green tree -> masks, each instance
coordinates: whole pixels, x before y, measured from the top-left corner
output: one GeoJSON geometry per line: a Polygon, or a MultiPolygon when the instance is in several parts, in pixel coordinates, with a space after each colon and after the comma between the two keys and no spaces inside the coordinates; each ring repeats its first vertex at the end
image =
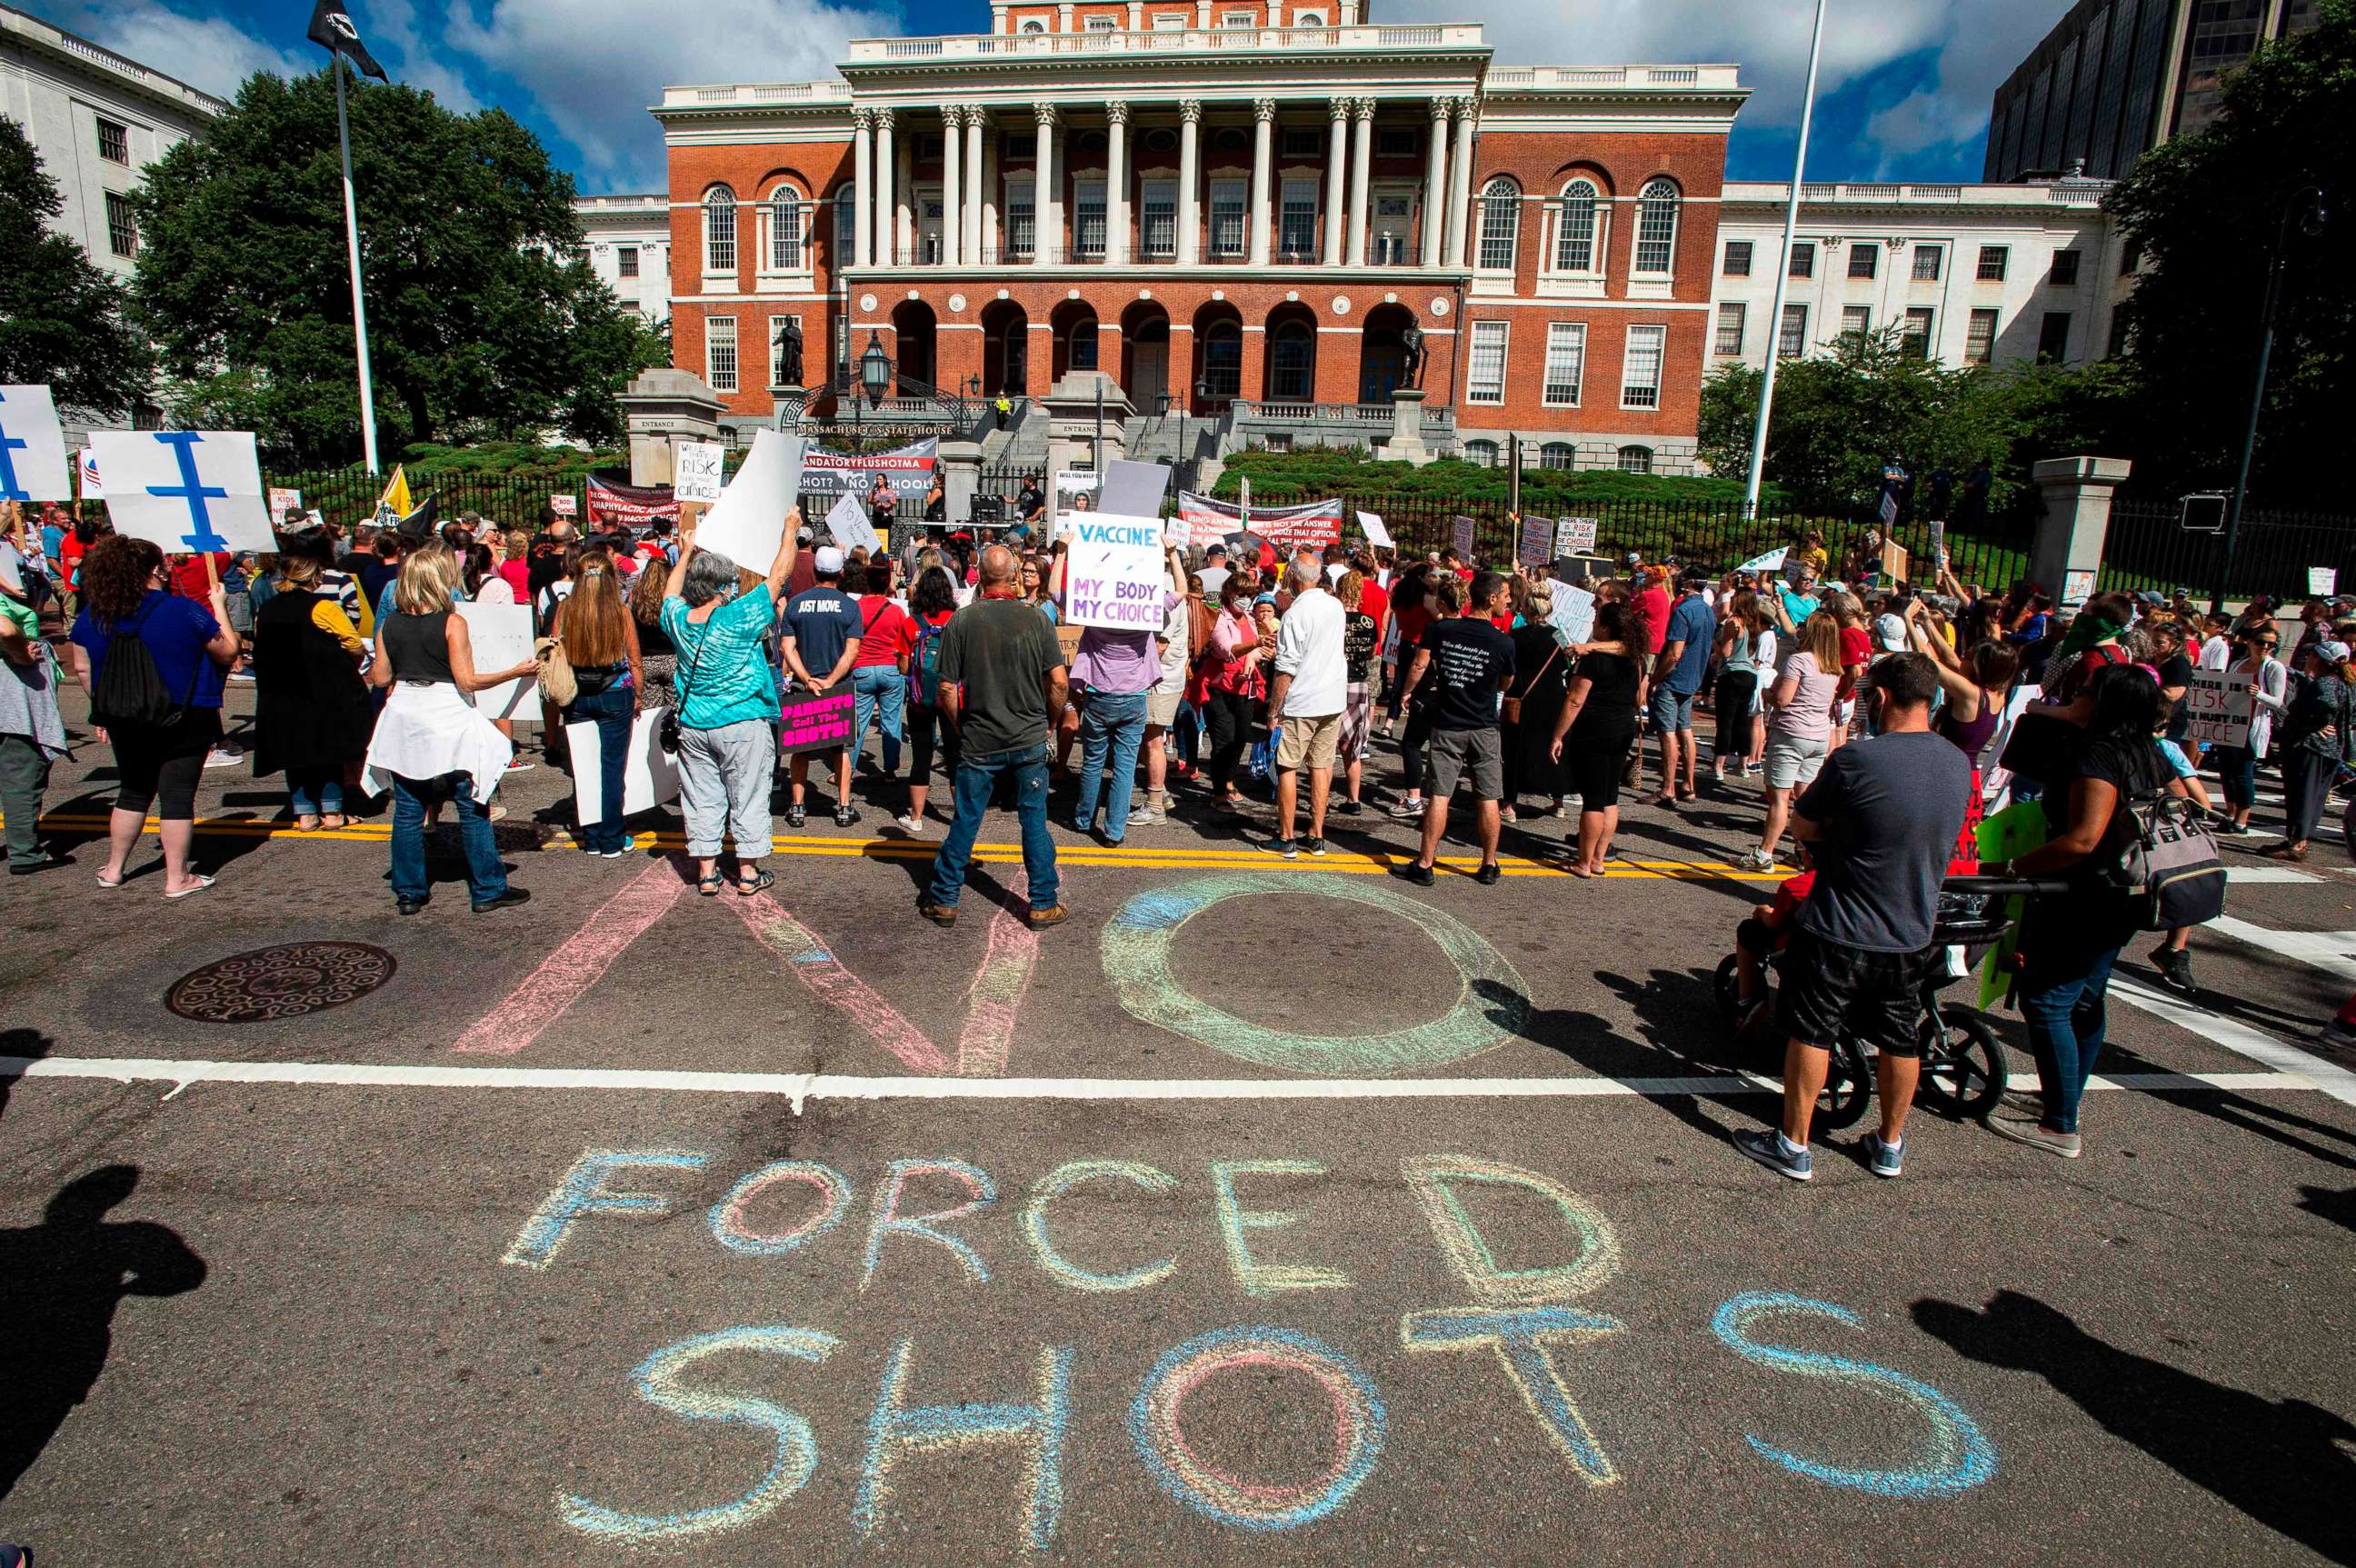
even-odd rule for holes
{"type": "Polygon", "coordinates": [[[2344,440],[2351,353],[2356,347],[2356,277],[2337,262],[2356,182],[2356,0],[2325,0],[2314,29],[2264,47],[2223,84],[2219,117],[2200,134],[2177,139],[2145,156],[2106,201],[2141,256],[2142,270],[2125,312],[2147,399],[2137,478],[2180,487],[2230,485],[2238,464],[2255,371],[2266,283],[2286,212],[2309,186],[2324,191],[2328,218],[2319,225],[2292,222],[2272,366],[2253,471],[2253,494],[2263,505],[2346,505],[2329,454],[2344,440]]]}
{"type": "Polygon", "coordinates": [[[25,134],[14,122],[0,117],[0,232],[10,236],[5,263],[0,264],[0,383],[48,384],[59,405],[87,415],[120,416],[147,393],[153,370],[145,346],[125,321],[123,291],[110,276],[91,263],[76,242],[48,228],[63,210],[62,198],[25,134]]]}
{"type": "MultiPolygon", "coordinates": [[[[411,443],[529,438],[552,428],[590,443],[611,441],[622,429],[615,396],[638,371],[669,360],[659,340],[590,273],[572,203],[575,188],[527,129],[498,110],[460,116],[408,87],[366,86],[352,98],[349,114],[380,444],[395,451],[411,443]]],[[[135,315],[162,347],[166,368],[179,381],[175,413],[257,430],[274,459],[307,466],[344,463],[360,451],[359,401],[333,86],[325,71],[292,81],[262,74],[247,80],[229,113],[153,165],[137,198],[145,242],[133,288],[135,315]]]]}

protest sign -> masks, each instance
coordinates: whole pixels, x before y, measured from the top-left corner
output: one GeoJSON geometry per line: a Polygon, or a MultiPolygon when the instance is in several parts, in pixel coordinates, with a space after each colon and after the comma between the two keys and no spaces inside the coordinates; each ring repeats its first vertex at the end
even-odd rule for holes
{"type": "Polygon", "coordinates": [[[1894,540],[1885,541],[1882,546],[1879,567],[1881,575],[1891,584],[1909,581],[1910,563],[1909,553],[1894,540]]]}
{"type": "Polygon", "coordinates": [[[716,443],[681,442],[675,453],[673,493],[677,499],[689,502],[715,503],[720,499],[723,483],[724,446],[716,443]]]}
{"type": "Polygon", "coordinates": [[[1076,514],[1069,532],[1071,542],[1066,563],[1064,622],[1076,626],[1132,631],[1159,631],[1165,618],[1164,602],[1171,586],[1162,542],[1163,530],[1158,519],[1107,513],[1076,514]]]}
{"type": "Polygon", "coordinates": [[[790,694],[782,703],[779,738],[781,757],[845,747],[851,736],[856,696],[846,687],[824,695],[790,694]]]}
{"type": "Polygon", "coordinates": [[[1580,586],[1557,580],[1553,591],[1553,610],[1548,621],[1567,640],[1575,643],[1587,641],[1591,637],[1596,599],[1592,593],[1580,586]]]}
{"type": "Polygon", "coordinates": [[[1393,548],[1393,542],[1382,519],[1377,515],[1359,510],[1355,514],[1357,524],[1370,544],[1379,548],[1393,548]]]}
{"type": "Polygon", "coordinates": [[[1558,520],[1553,552],[1556,556],[1592,553],[1597,546],[1599,520],[1591,518],[1564,517],[1558,520]]]}
{"type": "Polygon", "coordinates": [[[1784,569],[1790,548],[1787,544],[1754,557],[1741,564],[1736,570],[1740,572],[1763,575],[1775,573],[1784,569]]]}
{"type": "Polygon", "coordinates": [[[1555,526],[1551,521],[1542,517],[1524,519],[1521,522],[1517,541],[1517,563],[1527,569],[1543,565],[1552,558],[1555,526]]]}
{"type": "Polygon", "coordinates": [[[50,387],[45,384],[0,386],[0,501],[72,501],[70,467],[50,387]]]}
{"type": "Polygon", "coordinates": [[[1468,563],[1472,557],[1475,547],[1476,524],[1474,520],[1466,516],[1456,516],[1451,522],[1451,541],[1458,556],[1468,563]]]}
{"type": "Polygon", "coordinates": [[[593,532],[612,526],[643,531],[658,519],[676,524],[680,517],[680,503],[669,488],[637,487],[606,481],[591,475],[585,484],[588,521],[593,532]]]}
{"type": "Polygon", "coordinates": [[[1063,663],[1068,667],[1076,657],[1082,632],[1087,628],[1072,624],[1059,624],[1055,629],[1063,663]]]}
{"type": "Polygon", "coordinates": [[[804,444],[801,438],[769,430],[756,431],[751,450],[697,532],[698,546],[723,555],[745,569],[766,571],[780,549],[787,511],[793,506],[803,478],[804,444]]]}
{"type": "Polygon", "coordinates": [[[1948,560],[1944,542],[1944,521],[1933,519],[1930,526],[1930,550],[1931,568],[1934,575],[1947,565],[1948,560]]]}
{"type": "Polygon", "coordinates": [[[845,454],[812,446],[805,452],[799,467],[801,489],[817,499],[851,493],[863,498],[871,493],[878,474],[888,479],[896,499],[922,499],[928,491],[937,466],[938,441],[935,436],[879,454],[845,454]]]}
{"type": "Polygon", "coordinates": [[[273,523],[283,522],[288,512],[304,510],[300,489],[274,486],[268,490],[268,510],[273,523]]]}
{"type": "Polygon", "coordinates": [[[552,492],[550,498],[549,505],[551,511],[558,517],[573,517],[579,515],[579,499],[569,492],[552,492]]]}
{"type": "Polygon", "coordinates": [[[2190,740],[2209,745],[2240,747],[2248,746],[2253,707],[2253,680],[2249,671],[2195,669],[2183,700],[2190,740]]]}
{"type": "MultiPolygon", "coordinates": [[[[531,658],[534,644],[532,610],[529,605],[475,601],[458,603],[454,607],[466,624],[476,670],[488,671],[511,668],[531,658]]],[[[536,696],[537,682],[533,676],[526,675],[476,692],[472,701],[487,718],[510,719],[527,711],[536,696]]]]}
{"type": "Polygon", "coordinates": [[[86,501],[102,499],[104,492],[95,452],[92,448],[84,447],[78,453],[78,478],[80,499],[86,501]]]}
{"type": "Polygon", "coordinates": [[[2096,591],[2097,574],[2094,569],[2080,570],[2065,570],[2063,576],[2062,604],[2074,608],[2081,605],[2096,591]]]}
{"type": "MultiPolygon", "coordinates": [[[[659,736],[662,710],[653,707],[636,714],[626,754],[622,814],[626,818],[679,798],[680,783],[676,759],[660,746],[659,736]]],[[[603,757],[596,720],[582,720],[564,725],[572,762],[578,821],[584,826],[604,822],[603,757]]]]}
{"type": "Polygon", "coordinates": [[[2310,596],[2328,597],[2336,594],[2336,568],[2310,567],[2308,571],[2308,590],[2310,596]]]}
{"type": "MultiPolygon", "coordinates": [[[[1280,554],[1301,548],[1320,550],[1339,541],[1344,513],[1343,501],[1330,499],[1290,507],[1251,506],[1248,518],[1249,532],[1272,544],[1280,554]]],[[[1179,516],[1188,523],[1188,541],[1194,546],[1205,548],[1240,529],[1246,521],[1244,507],[1183,491],[1179,495],[1179,516]]]]}
{"type": "Polygon", "coordinates": [[[1172,478],[1172,470],[1167,465],[1116,459],[1109,463],[1098,499],[1098,510],[1128,517],[1158,517],[1172,478]]]}
{"type": "Polygon", "coordinates": [[[857,496],[845,495],[838,499],[825,520],[828,532],[838,545],[846,551],[864,547],[872,555],[881,552],[883,547],[867,515],[864,504],[857,496]]]}
{"type": "Polygon", "coordinates": [[[1100,482],[1098,475],[1086,470],[1065,470],[1053,473],[1047,490],[1047,507],[1048,536],[1051,541],[1069,532],[1068,517],[1081,509],[1073,504],[1080,495],[1095,495],[1100,482]]]}
{"type": "Polygon", "coordinates": [[[91,444],[112,483],[106,504],[117,532],[150,541],[168,553],[272,552],[277,548],[260,472],[254,436],[249,432],[94,432],[91,444]]]}

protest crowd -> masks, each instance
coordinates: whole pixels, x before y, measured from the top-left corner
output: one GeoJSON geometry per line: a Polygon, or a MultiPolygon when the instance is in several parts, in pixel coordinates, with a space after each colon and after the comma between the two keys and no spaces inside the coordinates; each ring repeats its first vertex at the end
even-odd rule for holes
{"type": "MultiPolygon", "coordinates": [[[[193,854],[196,786],[209,768],[282,777],[294,825],[329,832],[391,800],[391,891],[404,917],[429,907],[428,832],[454,815],[475,913],[517,905],[493,838],[505,779],[545,762],[572,773],[574,843],[595,856],[631,854],[628,788],[649,726],[675,778],[697,893],[754,897],[768,886],[774,819],[859,826],[858,770],[904,840],[941,839],[916,914],[952,926],[986,814],[1015,813],[1033,926],[1065,920],[1050,822],[1109,846],[1187,823],[1288,861],[1325,856],[1336,821],[1385,811],[1419,831],[1392,875],[1430,887],[1451,833],[1478,845],[1472,882],[1495,885],[1506,832],[1535,818],[1577,819],[1567,841],[1524,833],[1515,852],[1587,880],[1607,874],[1622,814],[1764,795],[1758,838],[1738,869],[1786,876],[1730,938],[1736,1007],[1782,1046],[1787,1101],[1781,1128],[1736,1137],[1744,1153],[1790,1178],[1809,1177],[1809,1125],[1837,1036],[1872,1050],[1880,1118],[1866,1146],[1876,1175],[1899,1175],[1947,879],[1973,875],[2032,885],[2013,961],[2042,1092],[1996,1112],[1993,1129],[2059,1157],[2079,1155],[2078,1099],[2102,1049],[2111,968],[2140,930],[2158,932],[2149,961],[2169,986],[2194,991],[2188,937],[2223,883],[2200,865],[2171,902],[2147,867],[2170,825],[2246,834],[2258,768],[2279,768],[2289,806],[2281,859],[2304,858],[2335,784],[2356,760],[2356,612],[2345,599],[2204,614],[2184,595],[2097,593],[2066,607],[2042,585],[1891,580],[1870,546],[1838,557],[1817,532],[1741,567],[1642,558],[1495,562],[1395,548],[1380,529],[1282,544],[1256,529],[1154,532],[1116,626],[1091,605],[1106,585],[1074,562],[1087,497],[1055,513],[1033,486],[994,528],[949,524],[934,492],[923,524],[894,523],[848,549],[789,510],[770,560],[742,561],[698,544],[701,509],[592,534],[552,514],[529,533],[422,509],[351,527],[290,514],[274,555],[173,555],[76,509],[6,507],[0,533],[0,796],[14,874],[59,865],[34,828],[50,765],[70,748],[57,688],[78,682],[120,776],[100,886],[122,887],[151,811],[160,819],[166,900],[213,888],[193,854]],[[466,606],[529,613],[530,636],[486,656],[466,606]],[[2038,818],[2019,853],[1992,853],[1987,827],[2008,808],[2038,818]],[[2195,725],[2196,684],[2237,694],[2239,723],[2195,725]],[[251,684],[255,720],[232,742],[222,725],[231,684],[251,684]]],[[[2356,1041],[2356,1011],[2344,1010],[2328,1035],[2356,1041]]]]}

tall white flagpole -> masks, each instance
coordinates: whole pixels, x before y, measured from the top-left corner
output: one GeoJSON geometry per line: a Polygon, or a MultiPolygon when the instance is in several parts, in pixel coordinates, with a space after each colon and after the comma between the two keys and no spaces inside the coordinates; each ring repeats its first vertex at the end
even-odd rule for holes
{"type": "Polygon", "coordinates": [[[365,460],[370,475],[380,472],[374,420],[372,386],[355,193],[351,166],[344,80],[346,59],[340,49],[333,52],[345,210],[358,354],[359,383],[365,460]]]}
{"type": "Polygon", "coordinates": [[[1789,268],[1804,179],[1826,11],[1826,0],[1817,0],[1796,155],[1767,331],[1767,353],[1752,439],[1752,447],[1745,492],[1743,515],[1747,519],[1756,516],[1762,484],[1765,448],[1780,354],[1781,328],[1787,292],[1789,268]]]}

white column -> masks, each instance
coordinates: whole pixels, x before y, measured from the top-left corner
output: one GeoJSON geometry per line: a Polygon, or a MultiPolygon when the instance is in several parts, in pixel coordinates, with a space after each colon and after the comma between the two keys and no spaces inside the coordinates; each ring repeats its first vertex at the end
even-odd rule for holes
{"type": "Polygon", "coordinates": [[[873,178],[870,188],[873,230],[872,252],[875,265],[885,266],[896,265],[896,202],[894,197],[896,161],[894,140],[894,111],[887,109],[875,110],[875,149],[873,160],[873,178]]]}
{"type": "Polygon", "coordinates": [[[1178,236],[1177,259],[1181,266],[1196,266],[1200,262],[1199,160],[1199,129],[1204,105],[1198,101],[1189,100],[1182,102],[1181,152],[1177,211],[1178,236]]]}
{"type": "Polygon", "coordinates": [[[1198,0],[1196,7],[1196,27],[1198,30],[1207,30],[1211,25],[1211,0],[1198,0]]]}
{"type": "Polygon", "coordinates": [[[873,196],[873,113],[865,108],[855,108],[852,113],[854,130],[854,209],[851,224],[854,265],[862,268],[872,265],[872,219],[873,196]]]}
{"type": "Polygon", "coordinates": [[[1254,101],[1255,135],[1250,190],[1249,242],[1249,263],[1255,266],[1267,266],[1270,259],[1270,190],[1272,168],[1272,136],[1277,107],[1274,100],[1263,98],[1254,101]]]}
{"type": "Polygon", "coordinates": [[[1449,197],[1445,225],[1446,265],[1462,267],[1467,260],[1467,243],[1477,100],[1466,96],[1454,101],[1455,145],[1449,172],[1449,197]]]}
{"type": "Polygon", "coordinates": [[[919,252],[914,177],[914,155],[915,138],[912,131],[911,136],[897,147],[894,188],[894,206],[893,221],[895,234],[895,254],[905,256],[911,264],[916,261],[919,252]]]}
{"type": "Polygon", "coordinates": [[[1427,177],[1422,219],[1419,253],[1421,265],[1428,268],[1438,265],[1441,253],[1442,231],[1447,205],[1447,143],[1449,129],[1450,99],[1437,98],[1432,101],[1427,177]]]}
{"type": "Polygon", "coordinates": [[[1035,181],[1033,198],[1034,221],[1034,266],[1045,267],[1058,263],[1063,247],[1057,142],[1057,112],[1055,104],[1043,102],[1034,105],[1036,134],[1035,181]]]}
{"type": "Polygon", "coordinates": [[[1374,119],[1376,104],[1373,98],[1360,98],[1353,102],[1356,126],[1352,161],[1347,264],[1354,267],[1365,265],[1369,230],[1369,192],[1374,119]]]}
{"type": "Polygon", "coordinates": [[[969,267],[984,265],[982,210],[986,202],[982,156],[986,121],[984,112],[977,106],[967,106],[962,114],[967,132],[964,146],[964,208],[961,222],[961,247],[964,264],[969,267]]]}
{"type": "Polygon", "coordinates": [[[1142,0],[1130,0],[1127,9],[1127,29],[1133,32],[1144,29],[1142,0]]]}
{"type": "Polygon", "coordinates": [[[964,263],[962,242],[963,174],[962,129],[964,116],[961,106],[950,106],[943,111],[944,135],[942,254],[944,264],[954,268],[964,263]]]}
{"type": "Polygon", "coordinates": [[[1331,130],[1324,209],[1324,263],[1331,267],[1342,266],[1345,260],[1344,197],[1348,169],[1348,129],[1353,100],[1339,96],[1331,101],[1331,130]]]}
{"type": "Polygon", "coordinates": [[[1107,216],[1108,231],[1104,259],[1108,265],[1125,265],[1130,256],[1130,204],[1127,142],[1130,108],[1126,101],[1113,100],[1107,103],[1108,125],[1107,178],[1107,216]]]}

